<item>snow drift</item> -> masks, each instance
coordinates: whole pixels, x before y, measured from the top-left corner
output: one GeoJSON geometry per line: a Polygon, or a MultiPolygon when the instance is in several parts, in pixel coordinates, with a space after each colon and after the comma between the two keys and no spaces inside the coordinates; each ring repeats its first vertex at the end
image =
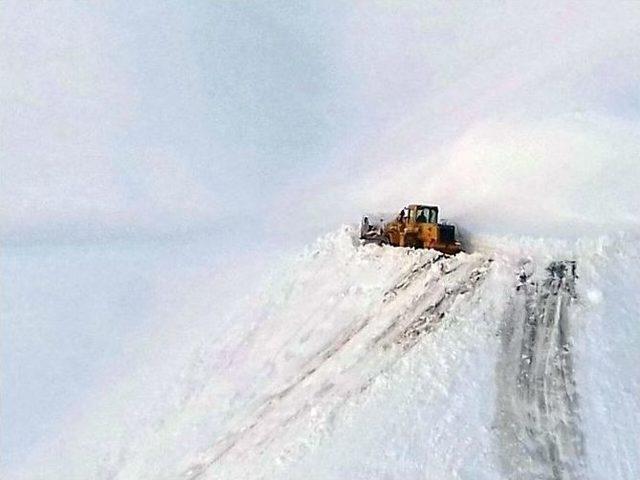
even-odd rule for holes
{"type": "Polygon", "coordinates": [[[100,417],[103,425],[122,421],[127,427],[118,435],[72,432],[64,440],[65,462],[56,458],[41,464],[40,476],[29,470],[28,478],[172,479],[265,478],[517,478],[521,479],[636,478],[640,475],[640,384],[637,317],[640,305],[640,255],[633,236],[567,242],[500,238],[474,238],[472,252],[448,258],[434,251],[360,245],[354,227],[345,227],[320,239],[248,304],[253,307],[235,315],[219,338],[208,339],[186,367],[157,397],[166,399],[161,409],[147,404],[148,415],[133,419],[100,417]]]}
{"type": "MultiPolygon", "coordinates": [[[[474,124],[449,141],[416,150],[413,139],[402,137],[409,152],[388,152],[386,145],[395,143],[385,136],[369,149],[372,168],[355,179],[353,175],[342,175],[342,168],[334,169],[333,178],[317,190],[327,200],[320,205],[312,204],[308,213],[318,224],[339,212],[343,218],[352,218],[369,209],[384,211],[391,205],[400,207],[409,200],[442,206],[441,215],[475,233],[564,237],[592,236],[594,231],[638,230],[640,223],[635,206],[640,203],[640,191],[637,187],[640,176],[640,164],[635,160],[640,154],[640,127],[638,121],[592,114],[585,115],[565,115],[533,121],[524,121],[518,117],[495,120],[490,118],[474,124]]],[[[424,128],[426,120],[418,128],[424,128]]]]}

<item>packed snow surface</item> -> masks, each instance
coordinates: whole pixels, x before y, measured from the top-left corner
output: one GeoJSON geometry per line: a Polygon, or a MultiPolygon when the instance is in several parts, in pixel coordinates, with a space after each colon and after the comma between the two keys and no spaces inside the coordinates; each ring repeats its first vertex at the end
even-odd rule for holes
{"type": "Polygon", "coordinates": [[[156,397],[163,400],[136,407],[147,413],[130,418],[96,415],[84,433],[74,432],[64,439],[66,460],[53,459],[28,478],[103,479],[449,479],[640,479],[640,331],[640,257],[636,239],[631,235],[569,242],[518,238],[470,238],[469,252],[449,257],[433,251],[360,244],[354,227],[345,227],[324,237],[271,278],[271,282],[213,338],[207,339],[182,371],[156,397]]]}

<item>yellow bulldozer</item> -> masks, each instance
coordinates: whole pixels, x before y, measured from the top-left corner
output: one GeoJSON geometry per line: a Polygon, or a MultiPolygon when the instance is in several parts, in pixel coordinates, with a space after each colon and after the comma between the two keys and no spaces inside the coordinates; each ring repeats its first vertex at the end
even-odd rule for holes
{"type": "Polygon", "coordinates": [[[437,206],[432,206],[412,204],[406,207],[391,221],[380,220],[377,224],[372,222],[370,216],[364,216],[361,223],[360,238],[366,243],[388,244],[401,247],[424,248],[431,248],[447,254],[457,254],[463,250],[460,242],[456,240],[455,229],[453,225],[437,223],[439,210],[437,206]]]}

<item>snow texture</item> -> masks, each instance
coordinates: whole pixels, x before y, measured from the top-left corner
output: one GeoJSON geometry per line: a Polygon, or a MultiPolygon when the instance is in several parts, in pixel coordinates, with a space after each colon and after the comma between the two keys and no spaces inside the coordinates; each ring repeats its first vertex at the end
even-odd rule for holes
{"type": "Polygon", "coordinates": [[[163,406],[147,404],[147,415],[129,419],[97,415],[103,425],[125,423],[118,437],[115,427],[98,438],[95,424],[83,432],[69,432],[64,441],[65,462],[56,457],[16,478],[119,479],[337,479],[341,478],[560,479],[604,478],[629,479],[640,478],[640,363],[638,321],[640,282],[638,250],[631,236],[572,242],[487,237],[470,239],[471,252],[449,257],[433,251],[360,244],[355,227],[345,227],[320,239],[301,256],[280,271],[218,337],[203,344],[179,375],[167,383],[163,406]]]}

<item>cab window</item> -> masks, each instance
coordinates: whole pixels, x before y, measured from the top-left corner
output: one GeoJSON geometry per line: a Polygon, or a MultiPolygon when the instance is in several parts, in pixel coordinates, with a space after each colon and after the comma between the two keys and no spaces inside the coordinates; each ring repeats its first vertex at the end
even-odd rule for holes
{"type": "Polygon", "coordinates": [[[416,223],[437,223],[437,210],[434,208],[422,207],[417,209],[416,214],[417,212],[416,223]]]}

